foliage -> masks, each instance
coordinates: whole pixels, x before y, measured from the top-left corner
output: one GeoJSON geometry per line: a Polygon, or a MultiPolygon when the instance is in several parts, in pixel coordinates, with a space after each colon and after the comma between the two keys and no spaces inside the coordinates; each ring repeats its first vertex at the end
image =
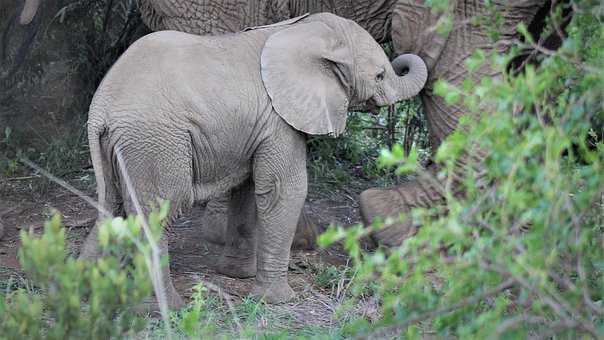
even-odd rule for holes
{"type": "Polygon", "coordinates": [[[389,146],[399,143],[408,153],[413,146],[420,154],[420,161],[428,160],[430,149],[426,125],[419,101],[415,99],[401,102],[396,104],[393,111],[385,107],[376,115],[360,112],[349,113],[345,132],[339,138],[325,137],[309,137],[309,174],[312,178],[311,182],[331,182],[337,186],[341,186],[350,182],[351,177],[355,177],[378,181],[383,185],[397,183],[399,179],[397,174],[389,169],[377,166],[377,160],[380,150],[384,145],[389,146]]]}
{"type": "MultiPolygon", "coordinates": [[[[137,316],[132,308],[139,305],[151,292],[149,268],[151,245],[142,241],[141,219],[137,217],[117,218],[106,221],[99,230],[98,237],[104,256],[94,261],[75,259],[67,255],[65,232],[59,216],[55,215],[45,226],[43,234],[39,237],[34,237],[23,232],[21,236],[23,245],[20,251],[20,262],[29,279],[0,281],[0,339],[60,339],[89,338],[94,339],[117,338],[164,338],[172,336],[178,338],[209,338],[226,339],[235,338],[250,339],[259,337],[280,339],[313,337],[322,339],[330,337],[339,338],[341,330],[337,327],[292,328],[291,310],[287,308],[269,308],[264,302],[249,298],[244,298],[237,302],[220,288],[208,282],[201,281],[193,287],[190,303],[180,311],[172,311],[167,321],[137,316]]],[[[165,203],[158,212],[153,212],[148,218],[154,240],[158,239],[162,221],[169,209],[165,203]]],[[[333,268],[325,270],[324,280],[333,281],[348,271],[333,268]]]]}
{"type": "MultiPolygon", "coordinates": [[[[15,133],[10,127],[6,127],[4,131],[4,138],[0,139],[0,178],[5,177],[23,176],[28,173],[25,166],[22,163],[22,159],[31,159],[43,169],[59,177],[63,177],[72,176],[76,174],[82,175],[81,180],[89,180],[93,176],[86,176],[83,169],[86,165],[89,157],[89,153],[84,126],[81,126],[78,131],[71,133],[66,133],[62,136],[43,141],[37,149],[32,147],[25,149],[21,149],[22,141],[24,138],[23,134],[18,131],[15,133]]],[[[34,191],[39,194],[45,194],[51,186],[52,181],[36,172],[32,178],[36,180],[32,182],[34,191]]]]}
{"type": "MultiPolygon", "coordinates": [[[[311,338],[318,339],[341,338],[342,329],[335,325],[329,328],[317,326],[313,327],[292,327],[292,308],[297,312],[301,312],[301,307],[276,306],[266,305],[265,302],[246,297],[237,302],[232,301],[233,297],[227,294],[220,288],[209,282],[201,281],[192,288],[193,293],[190,302],[187,307],[171,314],[170,322],[176,338],[199,339],[304,339],[311,338]]],[[[166,337],[165,328],[161,321],[155,322],[151,321],[149,325],[138,337],[162,339],[166,337]]]]}
{"type": "MultiPolygon", "coordinates": [[[[60,215],[56,215],[44,225],[44,232],[41,237],[34,237],[22,231],[21,236],[22,246],[19,252],[19,259],[22,268],[41,290],[35,294],[30,294],[21,288],[0,297],[0,338],[13,339],[38,339],[42,338],[57,339],[104,339],[132,334],[142,329],[146,323],[143,319],[133,314],[132,307],[141,303],[151,292],[147,261],[149,246],[140,240],[141,230],[139,218],[115,218],[104,222],[99,231],[99,241],[104,257],[94,260],[75,259],[68,255],[65,244],[65,230],[61,226],[60,215]]],[[[158,221],[165,217],[168,208],[164,207],[160,212],[150,214],[151,225],[160,225],[158,221]]]]}
{"type": "MultiPolygon", "coordinates": [[[[361,252],[357,241],[372,229],[353,228],[348,230],[333,227],[319,239],[324,246],[341,239],[355,260],[356,277],[355,286],[359,291],[368,283],[378,283],[384,318],[371,328],[366,322],[358,322],[358,331],[399,333],[409,338],[419,338],[425,330],[443,337],[476,338],[505,338],[548,337],[577,338],[584,336],[604,338],[604,145],[600,128],[604,119],[604,33],[602,5],[592,1],[572,1],[574,16],[567,29],[568,35],[559,51],[552,51],[537,47],[528,35],[519,47],[537,48],[540,53],[540,66],[529,65],[517,75],[507,74],[500,82],[486,78],[475,84],[468,80],[460,89],[441,81],[434,89],[450,103],[462,102],[476,114],[487,111],[480,119],[463,118],[458,131],[450,136],[437,151],[436,158],[444,169],[439,175],[448,208],[416,209],[408,217],[416,219],[422,226],[417,234],[389,252],[381,249],[370,255],[361,252]],[[488,150],[483,174],[470,167],[465,168],[461,182],[463,195],[454,195],[450,189],[451,174],[463,152],[473,153],[479,150],[488,150]]],[[[467,62],[470,70],[489,62],[502,71],[519,49],[514,49],[509,56],[491,55],[478,51],[467,62]]],[[[400,172],[418,169],[414,162],[402,156],[400,148],[395,148],[381,159],[384,164],[397,164],[400,172]]]]}
{"type": "MultiPolygon", "coordinates": [[[[34,26],[9,25],[10,17],[16,15],[23,1],[7,2],[0,14],[0,21],[4,22],[0,49],[5,56],[0,64],[0,175],[13,176],[25,175],[16,162],[17,149],[50,172],[60,176],[75,169],[81,169],[82,160],[87,156],[85,129],[86,114],[92,97],[99,83],[110,67],[130,44],[148,32],[136,10],[136,0],[58,0],[40,7],[34,26]],[[21,43],[26,40],[22,35],[23,30],[33,31],[32,41],[20,48],[21,43]],[[7,127],[13,130],[8,145],[5,140],[7,127]]],[[[41,191],[45,191],[49,183],[41,181],[41,191]]]]}

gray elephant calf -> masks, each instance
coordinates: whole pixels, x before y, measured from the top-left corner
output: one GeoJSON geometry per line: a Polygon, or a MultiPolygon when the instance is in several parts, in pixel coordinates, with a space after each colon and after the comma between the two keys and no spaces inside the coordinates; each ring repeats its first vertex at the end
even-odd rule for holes
{"type": "MultiPolygon", "coordinates": [[[[100,203],[113,214],[134,213],[133,205],[117,166],[116,155],[122,154],[126,171],[146,211],[159,198],[171,201],[171,220],[195,201],[206,201],[232,190],[227,238],[220,272],[233,277],[256,277],[252,294],[277,304],[295,296],[287,281],[287,270],[291,243],[307,191],[306,158],[306,134],[339,134],[344,130],[348,108],[357,106],[374,107],[388,105],[417,94],[425,83],[427,70],[422,61],[414,55],[399,56],[391,65],[382,49],[367,32],[354,22],[331,14],[321,13],[223,36],[206,37],[171,31],[153,33],[134,43],[115,64],[101,83],[91,103],[88,124],[89,141],[100,203]],[[410,71],[404,76],[396,75],[406,68],[410,71]]],[[[167,267],[164,272],[170,307],[178,307],[182,302],[171,282],[167,267]]],[[[97,230],[93,229],[82,250],[82,257],[98,256],[96,238],[97,230]]],[[[165,238],[161,243],[163,253],[168,252],[165,238]]]]}

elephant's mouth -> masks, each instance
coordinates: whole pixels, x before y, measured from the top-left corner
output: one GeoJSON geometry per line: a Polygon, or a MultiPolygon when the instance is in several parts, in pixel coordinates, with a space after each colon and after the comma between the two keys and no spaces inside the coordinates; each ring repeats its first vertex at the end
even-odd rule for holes
{"type": "Polygon", "coordinates": [[[372,98],[371,98],[362,104],[355,105],[351,107],[350,107],[349,111],[358,112],[368,112],[372,114],[373,115],[378,115],[380,111],[380,106],[378,106],[374,99],[372,98]]]}

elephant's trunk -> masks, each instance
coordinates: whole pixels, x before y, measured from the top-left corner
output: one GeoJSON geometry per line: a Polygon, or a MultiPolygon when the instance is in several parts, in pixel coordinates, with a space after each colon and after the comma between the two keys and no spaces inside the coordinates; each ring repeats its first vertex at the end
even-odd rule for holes
{"type": "Polygon", "coordinates": [[[399,75],[398,94],[399,100],[407,99],[417,95],[425,85],[428,74],[427,68],[423,60],[415,54],[403,54],[395,58],[392,62],[392,66],[397,75],[399,75]],[[406,74],[402,75],[406,70],[406,74]]]}
{"type": "Polygon", "coordinates": [[[35,16],[40,5],[40,0],[25,0],[25,2],[19,18],[19,24],[24,25],[28,25],[32,21],[35,16]]]}

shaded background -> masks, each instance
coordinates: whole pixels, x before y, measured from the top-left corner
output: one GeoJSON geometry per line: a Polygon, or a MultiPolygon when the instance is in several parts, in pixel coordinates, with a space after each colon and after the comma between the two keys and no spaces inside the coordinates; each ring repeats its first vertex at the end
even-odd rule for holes
{"type": "Polygon", "coordinates": [[[0,76],[0,135],[3,142],[0,146],[7,156],[17,147],[32,152],[43,152],[53,144],[80,144],[85,138],[82,134],[90,101],[96,87],[110,66],[132,41],[150,31],[142,24],[136,9],[135,0],[93,1],[45,0],[34,19],[29,25],[20,25],[17,17],[23,5],[20,1],[1,1],[0,6],[1,51],[0,76]]]}

